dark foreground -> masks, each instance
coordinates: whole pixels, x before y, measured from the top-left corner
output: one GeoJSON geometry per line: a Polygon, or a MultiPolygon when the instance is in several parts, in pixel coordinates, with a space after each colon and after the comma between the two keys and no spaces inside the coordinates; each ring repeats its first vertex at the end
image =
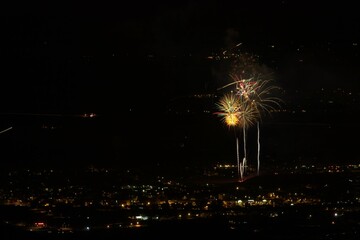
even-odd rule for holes
{"type": "Polygon", "coordinates": [[[240,239],[320,239],[359,239],[360,235],[360,226],[337,224],[326,224],[308,225],[304,223],[288,222],[265,224],[263,223],[258,225],[243,223],[243,226],[232,229],[224,225],[222,219],[213,219],[211,220],[198,220],[183,222],[179,222],[171,221],[158,224],[151,226],[139,228],[133,228],[118,230],[96,230],[71,233],[63,233],[33,232],[24,232],[14,228],[9,228],[5,226],[1,226],[1,239],[6,240],[14,239],[18,240],[53,239],[76,239],[80,240],[85,239],[192,239],[197,238],[201,239],[208,238],[212,239],[216,237],[223,239],[235,238],[240,239]]]}

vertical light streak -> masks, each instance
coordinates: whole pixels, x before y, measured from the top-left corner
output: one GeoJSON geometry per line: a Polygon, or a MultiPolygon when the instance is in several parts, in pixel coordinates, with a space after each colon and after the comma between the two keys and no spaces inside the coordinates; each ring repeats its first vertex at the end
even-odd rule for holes
{"type": "Polygon", "coordinates": [[[238,137],[236,137],[236,142],[237,158],[237,171],[238,177],[241,177],[240,168],[239,152],[239,144],[238,137]]]}
{"type": "MultiPolygon", "coordinates": [[[[247,156],[246,147],[246,135],[245,124],[243,127],[243,139],[244,145],[243,143],[244,151],[244,162],[246,163],[247,156]]],[[[244,164],[244,168],[246,167],[244,164]]]]}
{"type": "Polygon", "coordinates": [[[257,154],[257,164],[258,162],[257,169],[257,175],[259,175],[260,163],[260,131],[259,122],[257,122],[257,143],[258,147],[257,151],[258,149],[257,154]]]}

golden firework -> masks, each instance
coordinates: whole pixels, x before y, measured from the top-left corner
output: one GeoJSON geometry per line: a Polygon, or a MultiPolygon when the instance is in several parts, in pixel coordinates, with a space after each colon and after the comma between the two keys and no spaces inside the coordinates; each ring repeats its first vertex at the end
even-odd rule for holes
{"type": "Polygon", "coordinates": [[[216,105],[219,111],[214,113],[221,117],[222,117],[223,121],[229,126],[235,126],[238,124],[239,120],[239,112],[240,106],[235,95],[232,93],[228,93],[230,94],[225,94],[216,105]]]}
{"type": "Polygon", "coordinates": [[[232,93],[229,93],[224,95],[216,105],[219,111],[214,113],[221,117],[222,117],[224,122],[229,126],[238,126],[247,128],[252,125],[256,122],[258,116],[258,112],[256,108],[253,108],[251,103],[243,98],[245,97],[236,95],[232,93]]]}

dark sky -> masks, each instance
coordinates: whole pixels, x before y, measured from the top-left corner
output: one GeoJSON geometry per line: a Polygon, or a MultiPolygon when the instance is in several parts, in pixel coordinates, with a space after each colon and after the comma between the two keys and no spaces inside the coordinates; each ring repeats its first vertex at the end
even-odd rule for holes
{"type": "MultiPolygon", "coordinates": [[[[1,20],[2,37],[0,42],[2,88],[6,90],[0,98],[2,111],[51,111],[55,112],[84,111],[93,106],[98,111],[110,102],[126,102],[127,98],[110,96],[123,95],[129,91],[144,94],[147,98],[168,97],[204,91],[204,81],[198,78],[211,78],[211,69],[206,69],[196,62],[172,62],[174,56],[178,58],[185,56],[205,57],[212,53],[217,53],[242,41],[244,51],[250,51],[260,56],[275,72],[283,74],[284,84],[290,86],[312,86],[313,79],[332,74],[326,81],[333,85],[338,82],[338,78],[345,72],[346,83],[357,81],[353,66],[358,64],[358,53],[359,27],[359,16],[354,5],[341,1],[308,1],[211,1],[120,1],[113,3],[64,5],[48,4],[13,6],[7,11],[3,10],[1,20]],[[163,63],[156,65],[148,64],[146,56],[155,56],[156,60],[162,57],[163,63]],[[302,66],[294,65],[302,56],[306,61],[302,66]]],[[[213,86],[218,83],[205,83],[213,86]]]]}
{"type": "MultiPolygon", "coordinates": [[[[222,144],[220,139],[216,141],[210,136],[215,132],[221,136],[220,130],[209,127],[199,119],[185,120],[172,129],[172,123],[165,123],[161,115],[174,99],[180,99],[196,93],[213,92],[226,81],[227,74],[222,61],[209,61],[207,56],[219,54],[241,42],[241,51],[258,55],[261,63],[272,71],[280,86],[286,89],[299,89],[305,91],[301,98],[306,96],[306,92],[316,89],[342,87],[359,90],[360,70],[359,65],[360,21],[355,2],[339,1],[221,1],[217,0],[199,1],[182,0],[178,1],[118,1],[110,3],[103,1],[96,3],[89,2],[68,4],[54,2],[14,4],[2,7],[0,18],[0,75],[1,79],[0,114],[80,114],[93,111],[101,116],[117,116],[108,122],[102,120],[96,128],[90,124],[70,123],[72,127],[58,133],[62,136],[57,138],[50,134],[45,137],[37,132],[24,127],[18,131],[24,138],[3,139],[11,154],[21,151],[26,156],[62,159],[61,154],[71,157],[77,148],[77,154],[96,158],[105,154],[112,155],[111,159],[125,148],[128,154],[140,154],[145,161],[149,152],[154,157],[168,159],[168,155],[176,155],[181,161],[181,155],[172,149],[180,150],[185,143],[186,154],[193,155],[192,159],[202,155],[215,155],[216,144],[222,144]],[[146,151],[137,151],[138,144],[148,142],[146,151]],[[87,151],[99,147],[97,155],[87,151]],[[166,150],[160,154],[157,143],[166,150]],[[158,140],[149,142],[150,137],[158,140]],[[74,128],[78,133],[72,136],[74,128]],[[189,129],[196,129],[192,134],[189,129]]],[[[2,119],[1,125],[5,128],[10,125],[2,119]]],[[[21,125],[28,120],[19,120],[21,125]]]]}

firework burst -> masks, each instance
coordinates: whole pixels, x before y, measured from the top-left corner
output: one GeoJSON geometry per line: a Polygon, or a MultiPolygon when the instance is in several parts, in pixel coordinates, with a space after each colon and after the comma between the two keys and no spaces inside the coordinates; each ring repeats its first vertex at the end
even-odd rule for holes
{"type": "MultiPolygon", "coordinates": [[[[214,113],[215,114],[221,117],[223,121],[226,125],[230,127],[234,127],[238,125],[240,120],[239,115],[240,105],[236,98],[235,94],[229,93],[231,94],[225,94],[216,105],[219,111],[214,113]]],[[[240,166],[239,153],[238,138],[235,133],[236,143],[236,149],[237,165],[238,175],[242,177],[241,164],[240,166]]]]}
{"type": "Polygon", "coordinates": [[[222,117],[223,120],[229,127],[238,125],[240,119],[239,118],[239,113],[240,105],[236,98],[235,94],[229,93],[231,94],[225,94],[216,105],[219,111],[214,113],[221,117],[222,117]]]}
{"type": "Polygon", "coordinates": [[[257,109],[253,107],[253,104],[249,101],[246,100],[242,97],[231,93],[229,94],[225,94],[216,105],[219,111],[214,113],[222,118],[226,125],[231,126],[238,126],[246,129],[256,123],[259,113],[257,109]]]}
{"type": "Polygon", "coordinates": [[[258,80],[256,85],[256,89],[253,93],[249,99],[249,101],[251,101],[252,106],[258,110],[260,114],[262,114],[266,113],[270,114],[270,112],[280,108],[281,99],[273,96],[275,91],[277,91],[281,89],[275,85],[271,85],[271,81],[269,80],[258,80]]]}
{"type": "MultiPolygon", "coordinates": [[[[231,49],[223,51],[222,54],[224,61],[231,63],[229,74],[230,83],[218,88],[218,90],[230,89],[230,94],[225,94],[216,105],[219,111],[215,113],[222,117],[224,122],[229,126],[237,126],[242,129],[244,149],[244,157],[241,164],[238,157],[238,171],[240,171],[241,181],[245,172],[247,162],[246,149],[246,133],[248,128],[256,124],[257,128],[257,173],[259,176],[260,160],[260,123],[263,115],[270,114],[280,107],[281,100],[275,96],[278,94],[275,92],[281,89],[276,86],[267,78],[272,72],[265,65],[259,64],[259,56],[247,53],[241,53],[238,48],[243,44],[239,43],[231,49]]],[[[238,139],[236,139],[237,143],[238,150],[238,139]]]]}
{"type": "Polygon", "coordinates": [[[258,115],[258,110],[252,106],[251,102],[245,99],[244,96],[234,94],[232,93],[225,94],[216,105],[219,111],[214,113],[219,116],[220,116],[225,124],[230,127],[239,127],[243,129],[244,153],[243,163],[240,163],[239,157],[238,140],[237,135],[236,138],[237,159],[238,167],[238,175],[243,179],[244,170],[246,166],[246,129],[251,126],[257,121],[258,115]]]}

